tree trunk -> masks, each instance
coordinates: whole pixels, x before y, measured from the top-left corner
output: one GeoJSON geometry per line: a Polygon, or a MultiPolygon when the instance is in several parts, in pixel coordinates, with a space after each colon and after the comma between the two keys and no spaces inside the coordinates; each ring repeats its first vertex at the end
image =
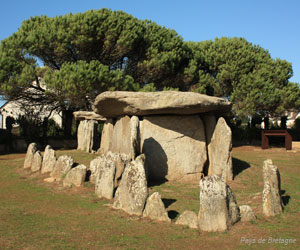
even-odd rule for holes
{"type": "Polygon", "coordinates": [[[63,113],[63,121],[64,135],[67,137],[71,137],[72,124],[73,118],[73,110],[65,110],[63,113]]]}

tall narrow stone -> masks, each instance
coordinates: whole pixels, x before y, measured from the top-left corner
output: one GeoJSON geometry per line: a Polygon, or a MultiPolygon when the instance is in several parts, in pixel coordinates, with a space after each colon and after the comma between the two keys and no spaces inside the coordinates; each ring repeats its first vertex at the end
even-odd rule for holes
{"type": "Polygon", "coordinates": [[[222,117],[219,118],[209,145],[209,158],[210,164],[209,166],[208,175],[217,175],[222,177],[225,181],[233,179],[232,164],[232,133],[230,127],[226,123],[225,119],[222,117]]]}
{"type": "Polygon", "coordinates": [[[56,158],[56,154],[55,150],[52,149],[50,145],[47,145],[45,149],[44,156],[43,155],[43,160],[42,164],[41,173],[52,172],[53,170],[57,159],[56,158]]]}
{"type": "Polygon", "coordinates": [[[96,181],[95,190],[96,195],[100,198],[112,199],[113,198],[114,184],[114,180],[116,169],[115,163],[111,160],[110,159],[106,159],[103,164],[100,165],[96,181]]]}
{"type": "Polygon", "coordinates": [[[212,175],[201,179],[200,184],[200,207],[198,216],[199,222],[199,228],[204,231],[225,231],[232,225],[240,219],[238,207],[233,193],[229,186],[217,175],[212,175]]]}
{"type": "Polygon", "coordinates": [[[40,151],[36,151],[33,158],[31,166],[31,171],[34,172],[40,171],[42,164],[43,157],[42,156],[40,151]]]}
{"type": "Polygon", "coordinates": [[[105,154],[109,152],[112,148],[112,142],[113,132],[114,128],[113,121],[112,119],[107,119],[104,124],[102,132],[101,139],[100,148],[98,152],[102,154],[105,154]]]}
{"type": "Polygon", "coordinates": [[[57,181],[60,181],[71,169],[74,163],[74,161],[72,157],[65,155],[63,155],[58,158],[58,159],[53,170],[50,175],[57,181]]]}
{"type": "Polygon", "coordinates": [[[94,159],[90,162],[90,169],[91,173],[90,178],[90,182],[94,184],[96,183],[96,180],[99,173],[99,170],[102,163],[103,165],[106,160],[106,157],[103,155],[101,155],[94,159]]]}
{"type": "Polygon", "coordinates": [[[130,120],[129,116],[123,116],[118,119],[115,124],[113,130],[112,142],[112,146],[111,151],[114,153],[126,153],[124,154],[130,155],[130,151],[131,147],[130,148],[131,140],[131,135],[130,120]]]}
{"type": "Polygon", "coordinates": [[[78,145],[77,149],[82,150],[87,152],[91,152],[98,149],[99,147],[97,140],[97,130],[98,122],[93,120],[82,120],[84,121],[80,121],[80,123],[78,127],[77,138],[78,145]]]}
{"type": "Polygon", "coordinates": [[[135,215],[142,215],[146,200],[148,195],[146,176],[144,166],[145,155],[140,155],[126,167],[124,172],[119,186],[116,192],[115,199],[113,204],[113,208],[117,209],[121,209],[130,214],[135,215]]]}
{"type": "Polygon", "coordinates": [[[281,197],[280,176],[277,166],[273,165],[272,161],[273,160],[269,159],[265,161],[264,160],[263,171],[264,186],[263,193],[263,211],[264,215],[268,217],[271,216],[282,213],[283,209],[283,206],[281,197]]]}
{"type": "Polygon", "coordinates": [[[27,168],[31,168],[32,163],[34,155],[37,150],[37,146],[36,143],[31,143],[30,145],[29,143],[29,147],[28,145],[27,151],[24,162],[24,166],[22,167],[27,168]]]}
{"type": "Polygon", "coordinates": [[[139,126],[139,118],[136,116],[132,116],[130,122],[130,128],[131,132],[130,141],[130,152],[131,160],[134,160],[136,156],[140,154],[140,143],[139,126]]]}

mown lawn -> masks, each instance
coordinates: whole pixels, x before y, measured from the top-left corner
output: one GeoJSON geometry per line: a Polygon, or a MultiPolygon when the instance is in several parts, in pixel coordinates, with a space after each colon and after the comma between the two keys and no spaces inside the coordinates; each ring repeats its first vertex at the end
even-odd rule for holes
{"type": "MultiPolygon", "coordinates": [[[[258,218],[255,222],[240,222],[233,226],[229,231],[221,233],[209,233],[170,224],[156,222],[128,215],[121,211],[110,209],[111,201],[97,199],[93,192],[93,185],[86,183],[82,188],[63,188],[61,184],[46,183],[42,180],[48,176],[33,174],[22,168],[25,155],[21,154],[0,155],[0,249],[167,249],[300,249],[300,243],[300,152],[288,152],[282,149],[261,150],[254,147],[241,147],[233,149],[235,180],[229,184],[236,195],[239,205],[248,204],[252,207],[258,218]],[[285,204],[284,214],[271,218],[265,218],[262,214],[261,192],[263,187],[262,170],[262,162],[269,157],[278,167],[281,174],[283,197],[285,204]],[[274,243],[273,239],[297,239],[295,244],[274,243]],[[265,243],[257,243],[265,240],[265,243]]],[[[160,185],[150,187],[149,192],[159,191],[173,221],[185,210],[192,210],[197,212],[199,208],[199,194],[198,183],[185,183],[167,182],[160,185]]],[[[97,156],[74,150],[70,151],[57,151],[57,155],[67,154],[72,156],[77,163],[88,165],[91,159],[97,156]]]]}

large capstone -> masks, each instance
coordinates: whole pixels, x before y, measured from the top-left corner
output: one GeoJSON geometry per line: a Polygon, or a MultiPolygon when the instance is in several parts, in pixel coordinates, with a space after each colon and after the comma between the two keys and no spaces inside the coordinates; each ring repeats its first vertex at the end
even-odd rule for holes
{"type": "Polygon", "coordinates": [[[24,162],[24,166],[22,167],[27,168],[31,168],[32,163],[34,155],[37,150],[37,146],[36,143],[33,143],[29,144],[24,162]]]}
{"type": "Polygon", "coordinates": [[[135,215],[142,215],[146,200],[148,195],[147,184],[146,176],[144,166],[144,161],[145,155],[140,155],[126,167],[124,172],[119,186],[116,192],[115,199],[114,198],[113,208],[117,209],[121,209],[130,214],[135,215]]]}
{"type": "Polygon", "coordinates": [[[94,111],[102,116],[110,118],[115,118],[126,115],[134,115],[138,116],[164,114],[176,114],[187,115],[196,114],[213,111],[226,111],[231,108],[231,104],[223,99],[200,94],[192,92],[166,91],[156,92],[139,92],[117,91],[106,91],[97,96],[94,105],[94,111]]]}
{"type": "Polygon", "coordinates": [[[57,158],[56,159],[56,154],[55,150],[52,149],[50,145],[47,145],[45,149],[44,156],[43,155],[43,160],[42,164],[41,173],[52,172],[54,168],[57,158]]]}
{"type": "Polygon", "coordinates": [[[43,158],[40,151],[38,151],[40,150],[36,151],[33,158],[31,167],[31,171],[34,172],[40,171],[42,164],[43,158]]]}
{"type": "Polygon", "coordinates": [[[74,118],[77,120],[90,120],[101,121],[105,121],[106,119],[106,118],[100,115],[95,113],[96,112],[86,111],[75,111],[77,112],[73,112],[74,118]]]}
{"type": "Polygon", "coordinates": [[[199,222],[199,228],[203,231],[225,231],[232,225],[240,219],[239,211],[234,194],[230,188],[222,179],[222,178],[216,175],[213,175],[202,178],[200,182],[200,207],[198,216],[199,222]]]}
{"type": "Polygon", "coordinates": [[[87,168],[86,166],[81,164],[73,168],[68,172],[63,180],[63,186],[66,187],[66,186],[69,187],[73,186],[73,185],[77,187],[81,186],[84,182],[86,177],[87,168]]]}
{"type": "Polygon", "coordinates": [[[59,181],[66,176],[66,175],[71,169],[74,163],[74,161],[72,157],[65,155],[63,155],[58,158],[58,159],[53,170],[50,175],[57,181],[59,181]]]}
{"type": "Polygon", "coordinates": [[[146,155],[146,168],[149,173],[149,179],[160,180],[166,179],[173,180],[183,179],[185,178],[194,177],[199,180],[199,176],[202,172],[207,159],[206,144],[205,132],[202,120],[198,115],[182,116],[171,115],[165,116],[146,116],[141,123],[141,151],[146,155]]]}
{"type": "Polygon", "coordinates": [[[77,140],[78,144],[77,149],[82,150],[87,152],[91,152],[96,151],[99,147],[99,139],[97,134],[98,122],[93,120],[82,120],[84,121],[80,121],[80,123],[78,127],[77,136],[77,140]]]}
{"type": "MultiPolygon", "coordinates": [[[[216,175],[220,176],[225,180],[233,180],[232,163],[232,133],[224,118],[220,117],[217,123],[212,136],[209,142],[208,148],[209,162],[210,162],[208,172],[209,175],[216,175]]],[[[206,123],[214,125],[212,119],[210,122],[206,123]]]]}
{"type": "Polygon", "coordinates": [[[283,205],[281,197],[280,176],[277,166],[273,165],[272,161],[273,160],[269,159],[265,161],[264,160],[263,171],[264,186],[263,193],[263,211],[264,215],[268,217],[270,216],[274,216],[283,212],[283,205]]]}

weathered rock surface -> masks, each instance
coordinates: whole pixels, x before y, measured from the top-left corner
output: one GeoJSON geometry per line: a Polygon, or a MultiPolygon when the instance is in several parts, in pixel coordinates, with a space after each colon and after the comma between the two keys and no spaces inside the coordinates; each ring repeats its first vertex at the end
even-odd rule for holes
{"type": "Polygon", "coordinates": [[[53,170],[50,175],[51,175],[51,177],[55,178],[56,181],[60,181],[71,169],[74,163],[74,161],[72,157],[65,155],[63,155],[58,158],[58,159],[53,170]]]}
{"type": "Polygon", "coordinates": [[[50,145],[47,145],[44,152],[43,160],[42,164],[41,173],[52,172],[54,168],[57,158],[56,159],[56,154],[55,150],[52,149],[50,145]]]}
{"type": "Polygon", "coordinates": [[[123,116],[118,119],[115,124],[113,129],[112,144],[111,151],[114,153],[126,153],[124,154],[130,155],[131,146],[131,137],[130,118],[127,116],[123,116]]]}
{"type": "Polygon", "coordinates": [[[91,161],[90,164],[89,170],[91,171],[90,179],[89,179],[91,183],[95,184],[96,183],[96,179],[99,173],[100,166],[103,164],[105,164],[106,158],[104,155],[100,155],[102,156],[99,156],[91,161]]]}
{"type": "Polygon", "coordinates": [[[209,157],[210,163],[208,173],[210,175],[216,175],[220,176],[225,180],[233,180],[232,163],[232,133],[224,118],[220,117],[214,130],[213,135],[209,144],[209,157]]]}
{"type": "Polygon", "coordinates": [[[76,120],[88,120],[105,121],[106,119],[106,118],[100,115],[95,113],[96,112],[86,111],[75,111],[77,112],[73,112],[73,115],[76,120]]]}
{"type": "Polygon", "coordinates": [[[256,219],[256,217],[252,209],[249,205],[241,205],[243,206],[239,206],[240,213],[241,219],[242,222],[249,221],[255,221],[256,219]]]}
{"type": "Polygon", "coordinates": [[[144,155],[140,155],[126,167],[124,172],[119,186],[117,190],[115,195],[115,199],[113,204],[113,208],[118,209],[122,209],[126,212],[133,215],[142,215],[146,200],[148,195],[146,175],[145,174],[144,163],[145,157],[144,155]]]}
{"type": "Polygon", "coordinates": [[[204,115],[202,117],[204,123],[205,129],[206,139],[207,147],[208,159],[209,163],[208,170],[212,171],[213,167],[213,145],[211,144],[211,140],[213,136],[216,125],[216,118],[214,115],[210,114],[211,115],[208,114],[204,115]]]}
{"type": "Polygon", "coordinates": [[[161,196],[158,192],[156,192],[154,193],[148,197],[145,208],[143,212],[143,217],[147,217],[153,220],[168,222],[171,222],[170,217],[169,219],[168,214],[162,201],[161,196]]]}
{"type": "Polygon", "coordinates": [[[167,115],[165,116],[150,116],[144,117],[144,120],[140,122],[141,146],[141,151],[146,155],[146,168],[149,173],[149,179],[160,180],[166,179],[171,180],[178,180],[193,176],[200,179],[199,174],[201,174],[207,159],[206,144],[205,132],[203,123],[200,117],[196,115],[186,116],[167,115]]]}
{"type": "Polygon", "coordinates": [[[130,120],[130,125],[131,135],[130,142],[131,140],[130,147],[130,155],[132,160],[134,160],[140,153],[140,145],[139,122],[139,118],[136,116],[132,116],[130,120]]]}
{"type": "Polygon", "coordinates": [[[282,213],[283,209],[283,205],[281,197],[280,176],[277,166],[273,165],[272,160],[269,159],[265,161],[264,160],[263,171],[264,186],[263,193],[263,211],[264,215],[268,217],[271,216],[282,213]]]}
{"type": "Polygon", "coordinates": [[[77,149],[82,150],[88,152],[96,151],[99,147],[99,142],[97,136],[97,132],[98,122],[93,120],[82,120],[84,121],[80,121],[80,123],[78,127],[77,138],[78,145],[77,149]]]}
{"type": "Polygon", "coordinates": [[[36,143],[33,143],[29,144],[24,162],[24,166],[22,167],[27,168],[31,168],[31,166],[35,152],[37,151],[37,147],[36,143]]]}
{"type": "Polygon", "coordinates": [[[114,118],[125,115],[146,115],[169,114],[182,114],[186,115],[197,114],[206,112],[228,110],[231,108],[231,104],[223,99],[200,94],[192,92],[166,91],[156,92],[138,92],[116,91],[106,91],[97,96],[94,105],[94,111],[99,114],[105,117],[114,118]]]}
{"type": "Polygon", "coordinates": [[[98,173],[96,181],[95,190],[96,195],[100,198],[112,199],[113,197],[114,185],[114,181],[116,169],[116,167],[113,161],[109,159],[107,159],[102,163],[104,164],[100,164],[98,173]]]}
{"type": "Polygon", "coordinates": [[[40,151],[36,151],[33,158],[31,167],[31,171],[34,172],[40,171],[42,165],[43,157],[44,156],[42,156],[40,151]]]}
{"type": "Polygon", "coordinates": [[[193,229],[198,229],[199,227],[198,222],[198,218],[195,212],[191,211],[184,211],[179,217],[174,224],[187,226],[193,229]]]}
{"type": "Polygon", "coordinates": [[[202,178],[200,182],[200,207],[198,216],[199,224],[199,228],[204,231],[225,231],[232,225],[240,219],[238,207],[237,207],[235,198],[230,188],[218,175],[213,175],[202,178]]]}
{"type": "Polygon", "coordinates": [[[77,187],[81,186],[84,183],[86,175],[87,169],[88,168],[84,165],[79,165],[74,168],[73,168],[68,172],[63,180],[63,186],[66,187],[70,187],[73,185],[77,187]]]}
{"type": "Polygon", "coordinates": [[[111,150],[112,148],[112,142],[113,132],[114,128],[113,121],[112,119],[107,119],[104,124],[101,137],[101,141],[100,148],[98,152],[98,153],[105,154],[111,150]]]}

